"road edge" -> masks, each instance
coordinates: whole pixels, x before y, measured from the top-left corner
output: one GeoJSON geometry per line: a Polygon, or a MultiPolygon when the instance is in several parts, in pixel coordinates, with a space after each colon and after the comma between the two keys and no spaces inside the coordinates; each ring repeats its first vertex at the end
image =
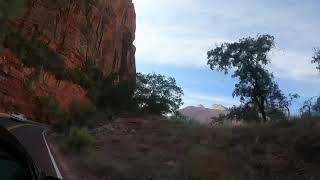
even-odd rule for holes
{"type": "Polygon", "coordinates": [[[46,130],[42,132],[43,138],[45,142],[50,158],[55,170],[57,177],[63,180],[63,178],[61,174],[55,161],[55,159],[54,159],[49,146],[45,137],[45,135],[47,132],[47,130],[46,130]]]}

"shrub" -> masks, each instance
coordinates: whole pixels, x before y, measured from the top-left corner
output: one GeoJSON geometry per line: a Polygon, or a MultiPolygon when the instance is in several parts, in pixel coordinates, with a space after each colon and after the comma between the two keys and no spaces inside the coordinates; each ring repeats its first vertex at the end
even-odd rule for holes
{"type": "Polygon", "coordinates": [[[72,121],[68,113],[66,112],[62,113],[61,113],[59,117],[56,120],[52,127],[54,131],[61,133],[63,133],[67,134],[69,131],[72,125],[72,121]]]}
{"type": "Polygon", "coordinates": [[[94,144],[94,140],[93,136],[91,136],[86,128],[82,128],[72,127],[69,132],[68,136],[65,139],[65,144],[68,150],[75,151],[79,151],[83,149],[84,148],[89,147],[94,144]]]}
{"type": "Polygon", "coordinates": [[[78,84],[83,87],[85,88],[89,88],[91,85],[90,86],[90,82],[89,80],[85,74],[85,73],[82,72],[81,69],[77,68],[75,69],[68,69],[66,73],[67,73],[69,77],[74,83],[78,84]]]}
{"type": "Polygon", "coordinates": [[[38,68],[36,68],[29,77],[26,78],[24,82],[24,85],[26,89],[29,94],[33,94],[34,93],[33,84],[35,81],[39,81],[40,69],[38,68]]]}
{"type": "Polygon", "coordinates": [[[90,129],[94,128],[100,125],[102,125],[109,121],[112,117],[112,113],[111,113],[99,111],[97,109],[90,105],[84,105],[77,101],[73,101],[70,105],[68,111],[69,112],[60,113],[54,125],[53,126],[53,130],[63,133],[68,133],[71,127],[86,127],[90,129]]]}
{"type": "Polygon", "coordinates": [[[55,119],[60,115],[64,112],[63,111],[60,107],[59,103],[52,97],[48,96],[43,96],[38,98],[38,106],[39,108],[36,114],[36,116],[40,118],[44,118],[48,120],[49,119],[55,119]]]}
{"type": "Polygon", "coordinates": [[[65,71],[66,67],[63,58],[59,54],[49,48],[48,45],[40,41],[33,39],[29,39],[25,38],[21,32],[15,31],[11,31],[7,36],[4,43],[4,47],[11,49],[26,67],[43,67],[47,70],[51,72],[55,75],[57,79],[62,80],[68,79],[68,75],[65,71]]]}
{"type": "Polygon", "coordinates": [[[71,103],[69,107],[68,112],[66,112],[57,117],[55,124],[53,125],[53,129],[58,132],[68,133],[69,132],[71,127],[75,126],[79,127],[86,126],[86,122],[88,117],[92,113],[89,113],[89,107],[82,105],[78,102],[75,101],[71,103]]]}
{"type": "Polygon", "coordinates": [[[288,120],[286,114],[280,109],[272,109],[268,111],[268,114],[267,112],[269,119],[270,117],[271,122],[275,122],[284,121],[288,120]]]}
{"type": "Polygon", "coordinates": [[[72,120],[73,120],[72,123],[73,125],[82,126],[86,126],[88,119],[95,110],[94,107],[93,107],[89,105],[84,105],[77,101],[74,101],[70,104],[69,109],[69,115],[72,120]]]}

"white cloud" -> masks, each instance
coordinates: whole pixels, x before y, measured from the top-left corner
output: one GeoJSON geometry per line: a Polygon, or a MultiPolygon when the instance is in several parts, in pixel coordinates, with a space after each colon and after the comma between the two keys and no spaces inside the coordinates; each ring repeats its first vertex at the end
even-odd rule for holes
{"type": "MultiPolygon", "coordinates": [[[[139,61],[154,64],[165,64],[198,67],[205,67],[207,60],[206,53],[209,49],[214,48],[214,44],[220,44],[224,42],[231,42],[233,41],[221,38],[212,38],[205,36],[201,38],[201,34],[206,34],[200,30],[193,30],[177,27],[155,28],[145,24],[141,24],[137,32],[137,36],[140,37],[136,42],[137,46],[137,56],[139,61]],[[174,36],[171,34],[187,34],[190,36],[174,36]],[[195,35],[194,32],[199,32],[199,36],[195,35]]],[[[301,52],[275,49],[270,55],[272,62],[271,69],[274,73],[276,77],[298,80],[306,80],[311,81],[318,80],[319,73],[316,69],[314,64],[311,64],[312,50],[308,52],[301,52]]]]}
{"type": "Polygon", "coordinates": [[[173,26],[169,28],[165,27],[153,27],[149,25],[145,24],[141,24],[137,31],[137,39],[135,43],[137,46],[137,53],[136,55],[140,61],[149,62],[147,63],[164,64],[184,65],[195,66],[202,66],[206,65],[206,53],[209,49],[213,47],[211,43],[221,43],[226,41],[226,39],[215,38],[205,37],[201,37],[201,30],[192,29],[192,30],[185,28],[177,26],[173,26]]]}
{"type": "Polygon", "coordinates": [[[235,41],[243,36],[252,35],[259,33],[264,33],[264,28],[267,33],[276,34],[276,39],[283,43],[286,50],[282,51],[276,50],[271,54],[272,62],[271,70],[275,73],[276,77],[290,79],[305,81],[318,81],[318,73],[315,68],[315,66],[310,63],[312,54],[312,47],[317,45],[320,41],[315,39],[316,35],[320,34],[320,26],[316,16],[312,16],[315,10],[312,7],[313,3],[308,1],[304,3],[300,2],[288,1],[279,2],[274,0],[264,2],[256,0],[231,0],[227,2],[215,0],[163,0],[159,1],[145,0],[134,0],[137,13],[137,38],[135,42],[137,49],[136,55],[138,63],[164,64],[197,67],[202,67],[206,66],[206,52],[217,44],[235,41]],[[296,49],[304,49],[309,49],[311,50],[298,52],[296,49]],[[246,32],[241,28],[253,30],[251,32],[246,32]],[[258,28],[262,32],[255,32],[254,28],[258,28]],[[308,43],[308,47],[304,46],[308,43]]]}
{"type": "Polygon", "coordinates": [[[282,50],[275,50],[271,53],[270,57],[272,60],[271,70],[273,71],[276,77],[283,78],[287,78],[296,80],[311,81],[315,81],[319,80],[319,73],[316,69],[314,64],[311,64],[311,60],[312,52],[302,53],[290,51],[282,50]]]}
{"type": "Polygon", "coordinates": [[[188,106],[201,104],[207,107],[209,107],[213,104],[221,104],[227,107],[231,107],[234,105],[239,105],[239,100],[235,98],[229,97],[231,96],[215,95],[211,95],[203,93],[193,92],[185,92],[184,101],[184,107],[188,106]]]}

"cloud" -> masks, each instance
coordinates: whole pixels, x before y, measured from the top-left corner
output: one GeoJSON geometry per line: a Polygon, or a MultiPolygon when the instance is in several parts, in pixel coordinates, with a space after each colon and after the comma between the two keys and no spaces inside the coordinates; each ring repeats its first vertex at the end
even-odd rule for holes
{"type": "Polygon", "coordinates": [[[184,107],[188,106],[193,105],[201,104],[207,107],[209,107],[213,104],[221,104],[227,107],[231,107],[234,105],[239,105],[240,103],[238,99],[230,97],[231,96],[215,95],[211,95],[203,93],[195,92],[185,92],[184,101],[184,107]]]}
{"type": "Polygon", "coordinates": [[[272,60],[271,70],[273,71],[276,77],[283,78],[298,80],[309,81],[319,81],[319,75],[320,75],[316,68],[315,64],[311,64],[311,61],[312,51],[305,53],[301,53],[297,51],[293,52],[293,51],[280,50],[279,49],[272,51],[270,57],[272,60]]]}
{"type": "Polygon", "coordinates": [[[206,65],[206,52],[211,48],[213,42],[217,43],[221,43],[226,41],[226,39],[223,39],[211,37],[201,37],[201,30],[196,30],[192,31],[181,27],[171,27],[170,29],[166,27],[165,28],[161,27],[156,28],[146,24],[140,24],[140,28],[138,28],[137,35],[138,39],[136,41],[137,49],[137,53],[136,55],[140,61],[149,63],[162,64],[186,65],[191,66],[202,66],[206,65]]]}
{"type": "MultiPolygon", "coordinates": [[[[210,49],[214,48],[216,44],[220,44],[224,42],[234,42],[225,38],[221,38],[205,36],[200,35],[206,33],[201,30],[193,30],[182,28],[178,26],[157,28],[152,27],[146,24],[141,24],[140,27],[141,30],[137,32],[137,36],[142,38],[137,39],[137,56],[139,61],[142,62],[154,64],[164,64],[202,68],[206,66],[207,61],[206,52],[210,49]],[[198,37],[195,32],[199,33],[198,37]]],[[[317,81],[319,73],[316,69],[314,64],[311,64],[312,50],[311,47],[309,52],[302,52],[290,50],[283,50],[277,49],[270,53],[270,57],[272,61],[271,69],[274,73],[276,77],[298,80],[317,81]]]]}
{"type": "Polygon", "coordinates": [[[320,32],[320,25],[318,19],[319,12],[316,7],[319,2],[310,0],[302,2],[289,0],[283,1],[272,0],[268,1],[250,0],[231,0],[227,2],[215,0],[163,0],[159,1],[143,0],[134,0],[137,13],[137,38],[135,42],[137,49],[136,57],[138,63],[161,64],[184,66],[199,68],[206,66],[206,52],[217,44],[236,41],[240,38],[248,36],[254,36],[260,33],[267,33],[275,35],[277,42],[284,50],[276,50],[271,53],[272,63],[271,70],[275,73],[276,77],[304,81],[318,81],[318,74],[314,66],[310,63],[312,54],[312,48],[320,44],[320,38],[315,38],[320,32]]]}

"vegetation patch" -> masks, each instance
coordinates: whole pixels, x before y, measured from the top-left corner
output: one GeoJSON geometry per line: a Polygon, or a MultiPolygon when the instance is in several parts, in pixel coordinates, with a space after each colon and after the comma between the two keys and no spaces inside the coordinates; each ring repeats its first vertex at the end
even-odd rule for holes
{"type": "Polygon", "coordinates": [[[4,42],[4,47],[8,48],[13,51],[19,60],[26,66],[32,68],[42,67],[47,70],[51,72],[55,75],[58,80],[64,80],[68,79],[68,78],[63,58],[54,51],[48,47],[48,45],[38,40],[34,39],[30,39],[26,38],[22,32],[11,30],[7,35],[4,42]]]}
{"type": "Polygon", "coordinates": [[[287,180],[296,179],[307,180],[311,178],[320,179],[319,171],[314,171],[319,168],[317,154],[318,148],[317,144],[319,133],[319,122],[314,120],[306,121],[293,121],[287,124],[279,123],[271,125],[258,125],[239,128],[214,128],[182,120],[152,116],[142,118],[117,119],[108,126],[94,130],[89,133],[96,139],[90,151],[75,155],[76,169],[73,173],[77,174],[77,170],[81,169],[88,177],[118,179],[211,179],[226,180],[233,179],[237,180],[258,179],[276,179],[287,180]]]}
{"type": "Polygon", "coordinates": [[[90,147],[94,142],[94,138],[91,136],[86,128],[82,128],[72,127],[70,130],[69,134],[66,136],[65,141],[65,146],[68,151],[79,151],[83,149],[84,148],[90,147]]]}
{"type": "Polygon", "coordinates": [[[34,93],[33,84],[35,82],[39,81],[40,71],[40,70],[41,69],[38,68],[34,69],[34,70],[31,75],[24,80],[24,86],[26,89],[29,95],[32,95],[34,93]]]}

